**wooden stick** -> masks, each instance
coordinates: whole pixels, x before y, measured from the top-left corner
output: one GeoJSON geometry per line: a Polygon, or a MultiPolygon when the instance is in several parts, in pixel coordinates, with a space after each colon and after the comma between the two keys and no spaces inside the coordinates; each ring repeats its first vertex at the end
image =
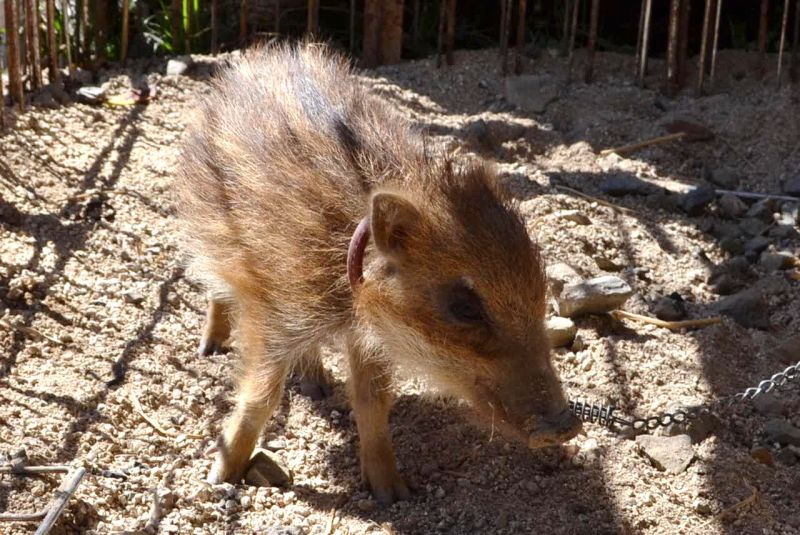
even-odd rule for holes
{"type": "Polygon", "coordinates": [[[66,465],[54,465],[52,466],[4,466],[0,467],[0,473],[22,475],[36,475],[48,473],[68,473],[71,469],[71,467],[66,465]]]}
{"type": "Polygon", "coordinates": [[[47,43],[49,58],[49,69],[48,74],[49,82],[52,84],[59,83],[61,78],[58,61],[58,52],[55,28],[55,7],[54,0],[46,0],[47,35],[47,43]]]}
{"type": "Polygon", "coordinates": [[[503,48],[504,36],[506,31],[505,26],[506,20],[506,16],[505,14],[508,7],[509,0],[499,0],[500,8],[500,17],[499,40],[499,54],[502,59],[505,52],[503,48]]]}
{"type": "Polygon", "coordinates": [[[645,79],[647,72],[649,45],[650,27],[652,7],[652,0],[645,0],[645,10],[644,25],[642,41],[642,50],[640,59],[638,81],[640,87],[644,87],[645,79]]]}
{"type": "Polygon", "coordinates": [[[711,66],[709,76],[709,82],[713,89],[716,68],[719,36],[719,30],[723,0],[716,0],[716,12],[714,32],[714,37],[712,51],[711,66]]]}
{"type": "Polygon", "coordinates": [[[678,87],[678,42],[681,0],[671,0],[670,8],[668,34],[667,63],[667,90],[670,95],[674,95],[678,87]]]}
{"type": "Polygon", "coordinates": [[[679,44],[678,63],[678,74],[677,78],[679,87],[684,87],[687,75],[688,52],[689,36],[689,25],[691,13],[691,0],[682,0],[680,16],[679,44]]]}
{"type": "Polygon", "coordinates": [[[635,59],[634,66],[634,76],[636,76],[638,72],[641,55],[642,51],[643,31],[645,16],[645,0],[642,0],[641,2],[639,23],[637,33],[637,39],[635,59]]]}
{"type": "Polygon", "coordinates": [[[77,489],[86,472],[85,468],[81,467],[66,475],[56,494],[53,500],[50,504],[49,508],[44,519],[36,531],[34,535],[45,535],[50,532],[56,522],[66,507],[69,500],[77,489]]]}
{"type": "Polygon", "coordinates": [[[197,439],[206,438],[201,435],[186,433],[179,433],[162,428],[159,424],[145,413],[138,399],[134,393],[131,393],[130,398],[132,404],[136,412],[157,432],[162,436],[174,438],[182,434],[188,438],[197,439]]]}
{"type": "Polygon", "coordinates": [[[758,42],[758,48],[760,55],[760,60],[761,64],[760,67],[762,78],[766,71],[766,56],[767,42],[768,22],[769,0],[761,0],[760,8],[758,42]]]}
{"type": "Polygon", "coordinates": [[[798,60],[798,52],[800,41],[800,0],[797,0],[795,4],[793,39],[790,72],[793,80],[796,80],[796,75],[798,60]]]}
{"type": "Polygon", "coordinates": [[[34,328],[22,325],[15,325],[8,321],[0,318],[0,324],[9,329],[16,330],[35,340],[43,339],[58,345],[65,346],[70,345],[61,341],[43,333],[34,328]]]}
{"type": "Polygon", "coordinates": [[[586,66],[585,65],[584,79],[585,83],[591,83],[593,76],[594,63],[599,19],[600,0],[592,0],[591,6],[590,17],[589,39],[588,40],[586,66]]]}
{"type": "Polygon", "coordinates": [[[701,47],[699,61],[697,91],[698,95],[702,95],[706,66],[706,61],[708,53],[708,36],[710,27],[712,0],[705,0],[705,6],[703,24],[703,31],[701,39],[701,47]]]}
{"type": "Polygon", "coordinates": [[[666,321],[651,317],[628,312],[621,310],[612,310],[609,314],[617,320],[627,319],[630,320],[672,330],[677,330],[689,328],[695,328],[704,327],[721,323],[723,318],[719,317],[703,318],[694,320],[674,321],[666,321]]]}
{"type": "Polygon", "coordinates": [[[447,12],[447,0],[440,0],[437,40],[437,48],[436,67],[440,68],[442,64],[442,56],[444,45],[445,28],[447,12]]]}
{"type": "Polygon", "coordinates": [[[130,0],[122,0],[122,23],[121,46],[120,58],[123,62],[126,60],[128,51],[129,29],[129,16],[130,0]]]}
{"type": "Polygon", "coordinates": [[[519,8],[517,32],[517,37],[515,61],[514,73],[518,75],[522,73],[523,67],[523,61],[526,26],[525,21],[527,5],[527,0],[519,0],[519,8]]]}
{"type": "Polygon", "coordinates": [[[784,0],[784,7],[782,20],[778,60],[777,75],[777,86],[781,87],[782,75],[783,59],[786,36],[790,6],[790,0],[784,0]]]}
{"type": "Polygon", "coordinates": [[[4,86],[2,74],[0,72],[0,130],[4,129],[5,125],[5,107],[4,86]]]}
{"type": "Polygon", "coordinates": [[[17,5],[16,0],[4,0],[4,14],[6,29],[6,38],[9,80],[9,92],[13,101],[17,103],[20,112],[24,112],[24,98],[20,60],[19,23],[17,5]]]}
{"type": "Polygon", "coordinates": [[[510,40],[513,7],[514,1],[512,0],[506,0],[505,5],[505,18],[503,26],[504,32],[501,38],[501,57],[502,73],[504,77],[508,71],[508,64],[507,60],[508,52],[508,48],[510,40]]]}
{"type": "Polygon", "coordinates": [[[571,75],[574,58],[574,52],[577,34],[580,0],[574,0],[573,4],[572,23],[570,39],[568,55],[568,65],[567,80],[571,79],[571,75]]]}
{"type": "Polygon", "coordinates": [[[602,150],[599,154],[603,157],[612,153],[621,154],[635,151],[646,147],[671,141],[679,140],[687,136],[687,132],[678,132],[669,134],[653,138],[632,144],[619,147],[611,148],[602,150]]]}
{"type": "Polygon", "coordinates": [[[455,29],[456,17],[456,0],[448,0],[447,11],[446,45],[446,61],[448,65],[454,65],[454,60],[455,29]]]}
{"type": "Polygon", "coordinates": [[[39,33],[37,11],[37,0],[25,0],[25,17],[26,21],[25,28],[27,40],[28,54],[32,77],[31,82],[31,87],[35,90],[40,89],[43,85],[39,44],[39,33]]]}
{"type": "Polygon", "coordinates": [[[308,0],[307,27],[307,33],[312,35],[316,35],[319,30],[319,0],[308,0]]]}
{"type": "Polygon", "coordinates": [[[561,185],[555,185],[554,188],[568,192],[592,202],[605,206],[619,212],[629,214],[635,214],[637,211],[624,207],[620,206],[596,197],[594,197],[576,189],[561,185]]]}
{"type": "Polygon", "coordinates": [[[564,8],[564,14],[561,45],[561,57],[566,57],[568,54],[568,48],[570,36],[571,2],[574,0],[565,0],[562,4],[564,8]]]}
{"type": "MultiPolygon", "coordinates": [[[[71,30],[70,17],[68,16],[62,17],[63,27],[63,32],[66,56],[67,57],[68,71],[71,77],[74,74],[75,70],[74,64],[72,58],[72,53],[71,38],[70,34],[71,30]]],[[[68,0],[61,0],[62,13],[68,13],[68,0]]]]}

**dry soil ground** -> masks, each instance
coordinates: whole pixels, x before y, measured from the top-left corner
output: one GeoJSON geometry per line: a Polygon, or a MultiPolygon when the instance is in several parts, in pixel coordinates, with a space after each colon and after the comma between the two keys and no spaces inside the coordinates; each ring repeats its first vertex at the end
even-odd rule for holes
{"type": "MultiPolygon", "coordinates": [[[[229,408],[235,355],[196,356],[205,297],[183,274],[169,187],[186,118],[196,97],[206,91],[214,62],[198,57],[184,77],[163,77],[163,62],[140,63],[99,74],[112,95],[146,79],[158,88],[158,98],[146,106],[110,108],[74,103],[55,109],[35,108],[0,135],[0,453],[9,454],[24,447],[32,464],[70,464],[90,470],[56,529],[62,533],[264,533],[398,533],[800,533],[798,450],[764,441],[763,429],[770,419],[800,425],[800,396],[795,385],[763,403],[726,412],[698,435],[690,467],[674,476],[656,469],[631,439],[590,424],[573,448],[531,452],[471,425],[468,412],[455,402],[422,395],[421,384],[403,383],[391,421],[399,463],[417,490],[412,500],[381,510],[359,486],[356,436],[335,354],[328,359],[339,381],[331,398],[313,402],[292,385],[263,439],[294,472],[294,484],[285,489],[205,484],[211,461],[204,454],[229,408]],[[141,417],[133,400],[171,436],[163,436],[141,417]],[[157,522],[148,524],[155,491],[161,511],[157,522]],[[755,460],[750,449],[763,443],[770,452],[755,460]]],[[[506,102],[495,50],[456,54],[456,66],[436,70],[430,59],[365,73],[365,81],[452,150],[478,153],[497,162],[502,178],[517,196],[549,262],[567,261],[589,277],[613,268],[637,290],[625,309],[647,315],[656,298],[678,291],[692,317],[709,317],[718,298],[706,272],[730,256],[719,247],[719,207],[691,217],[672,207],[672,195],[605,197],[597,187],[610,176],[633,177],[674,190],[705,182],[711,171],[728,170],[741,175],[739,189],[779,193],[784,180],[800,177],[799,85],[776,89],[772,75],[757,81],[748,55],[722,54],[717,90],[701,99],[686,91],[673,100],[631,84],[632,58],[600,54],[596,83],[564,85],[564,62],[546,53],[525,63],[526,72],[544,76],[534,83],[555,84],[555,98],[541,115],[515,109],[506,102]],[[662,124],[677,118],[708,125],[717,136],[708,142],[666,144],[625,157],[596,155],[599,149],[664,133],[662,124]],[[623,213],[558,188],[571,187],[629,208],[623,213]],[[591,222],[582,226],[556,213],[567,208],[581,210],[591,222]]],[[[769,273],[756,262],[742,277],[766,301],[770,329],[748,329],[729,319],[706,329],[674,332],[595,316],[578,320],[580,344],[556,351],[555,362],[571,395],[611,401],[625,414],[644,415],[738,391],[799,359],[800,285],[787,270],[769,273]]],[[[31,511],[45,505],[59,481],[55,477],[1,478],[0,511],[31,511]]],[[[800,244],[793,235],[775,236],[764,227],[772,248],[797,254],[800,244]]],[[[0,533],[32,533],[34,524],[1,524],[0,533]]]]}

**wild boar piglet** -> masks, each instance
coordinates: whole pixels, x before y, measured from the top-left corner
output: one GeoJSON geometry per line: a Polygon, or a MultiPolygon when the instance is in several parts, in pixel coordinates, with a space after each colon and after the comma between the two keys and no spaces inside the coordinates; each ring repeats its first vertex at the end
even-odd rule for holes
{"type": "Polygon", "coordinates": [[[179,208],[191,270],[206,286],[210,295],[200,354],[213,352],[232,336],[241,359],[236,406],[219,439],[217,458],[209,478],[212,482],[240,482],[262,428],[281,399],[287,375],[293,371],[315,382],[328,377],[320,361],[319,346],[341,341],[350,365],[349,393],[359,433],[362,476],[377,499],[387,504],[410,494],[397,470],[388,427],[391,382],[397,368],[424,377],[442,392],[467,400],[486,423],[533,448],[557,444],[577,435],[581,423],[571,414],[551,359],[544,325],[546,292],[542,261],[519,213],[498,186],[490,166],[473,160],[456,160],[430,148],[422,134],[394,111],[391,103],[368,92],[343,59],[317,44],[252,49],[221,71],[187,131],[178,170],[179,208]]]}

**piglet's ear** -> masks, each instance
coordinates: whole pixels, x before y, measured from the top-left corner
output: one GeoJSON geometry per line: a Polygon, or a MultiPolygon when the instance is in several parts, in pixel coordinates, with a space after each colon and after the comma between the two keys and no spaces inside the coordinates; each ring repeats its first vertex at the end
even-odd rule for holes
{"type": "Polygon", "coordinates": [[[373,240],[379,252],[393,260],[402,260],[406,253],[409,239],[417,229],[421,215],[413,202],[401,194],[393,192],[378,192],[371,197],[371,223],[373,240]]]}

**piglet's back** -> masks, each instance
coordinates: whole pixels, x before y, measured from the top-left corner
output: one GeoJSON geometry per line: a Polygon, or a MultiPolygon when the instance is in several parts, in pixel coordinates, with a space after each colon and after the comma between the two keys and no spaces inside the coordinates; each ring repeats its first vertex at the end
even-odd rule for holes
{"type": "Polygon", "coordinates": [[[300,301],[314,294],[318,313],[336,312],[350,299],[345,276],[347,243],[354,228],[366,211],[368,193],[376,186],[417,174],[415,168],[425,164],[421,142],[404,121],[394,114],[383,101],[367,94],[344,60],[330,54],[322,45],[305,45],[250,50],[222,71],[211,92],[201,104],[187,132],[178,171],[179,210],[184,222],[186,244],[198,272],[213,287],[220,279],[237,293],[274,301],[276,291],[282,291],[281,301],[294,296],[300,301]]]}

